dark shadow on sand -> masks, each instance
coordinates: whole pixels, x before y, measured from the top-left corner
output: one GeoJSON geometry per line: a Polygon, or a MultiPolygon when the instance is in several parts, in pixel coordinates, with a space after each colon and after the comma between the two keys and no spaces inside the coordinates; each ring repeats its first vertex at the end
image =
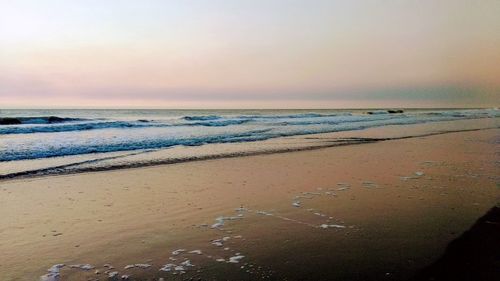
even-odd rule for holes
{"type": "Polygon", "coordinates": [[[417,274],[413,281],[435,280],[436,281],[444,280],[465,281],[496,281],[500,280],[500,208],[496,206],[491,209],[482,217],[467,231],[449,244],[443,256],[434,263],[417,274]]]}

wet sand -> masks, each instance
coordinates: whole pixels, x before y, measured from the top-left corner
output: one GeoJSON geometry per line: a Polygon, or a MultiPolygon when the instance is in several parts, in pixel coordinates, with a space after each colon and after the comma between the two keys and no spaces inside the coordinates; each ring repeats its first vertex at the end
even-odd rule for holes
{"type": "Polygon", "coordinates": [[[129,275],[131,280],[182,280],[192,278],[211,280],[407,280],[441,256],[449,243],[473,225],[475,221],[499,202],[498,149],[499,129],[488,129],[295,152],[201,161],[132,169],[2,181],[0,187],[0,280],[36,280],[55,264],[66,264],[60,269],[61,280],[108,280],[108,274],[117,271],[119,276],[129,275]],[[172,263],[179,267],[183,261],[183,270],[159,271],[165,264],[172,263]],[[91,264],[92,270],[70,268],[74,264],[91,264]],[[148,268],[123,268],[134,264],[149,264],[148,268]],[[178,249],[187,249],[177,255],[171,253],[178,249]],[[111,264],[115,269],[104,268],[103,264],[111,264]],[[200,249],[201,254],[187,252],[200,249]],[[222,215],[226,220],[215,220],[222,215]]]}

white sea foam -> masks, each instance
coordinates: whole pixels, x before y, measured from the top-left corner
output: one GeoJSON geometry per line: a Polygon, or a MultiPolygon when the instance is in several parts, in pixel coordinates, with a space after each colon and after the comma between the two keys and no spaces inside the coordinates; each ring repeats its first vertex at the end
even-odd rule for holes
{"type": "Polygon", "coordinates": [[[178,255],[181,253],[186,251],[186,249],[178,249],[174,251],[173,250],[172,255],[175,255],[173,256],[178,255]]]}
{"type": "Polygon", "coordinates": [[[424,172],[420,171],[418,171],[413,174],[415,175],[409,176],[403,176],[399,178],[404,181],[405,181],[413,179],[417,179],[424,175],[424,172]]]}
{"type": "Polygon", "coordinates": [[[172,269],[176,267],[176,265],[172,263],[167,263],[169,264],[166,264],[158,270],[168,272],[172,271],[172,269]]]}
{"type": "Polygon", "coordinates": [[[66,265],[62,264],[55,264],[47,270],[48,272],[48,273],[40,277],[40,281],[60,281],[60,269],[64,267],[66,265]]]}
{"type": "Polygon", "coordinates": [[[232,220],[242,219],[242,216],[232,216],[228,217],[220,216],[215,219],[216,223],[212,224],[211,227],[212,228],[220,228],[224,226],[225,222],[225,221],[232,220]]]}
{"type": "Polygon", "coordinates": [[[123,268],[126,269],[130,269],[135,267],[139,268],[146,269],[152,266],[149,264],[129,264],[131,265],[127,265],[123,268]]]}
{"type": "Polygon", "coordinates": [[[230,263],[240,263],[238,262],[246,256],[240,255],[235,255],[237,256],[230,257],[228,261],[230,263]]]}
{"type": "Polygon", "coordinates": [[[222,247],[223,245],[224,244],[220,241],[213,241],[211,244],[218,247],[222,247]]]}
{"type": "Polygon", "coordinates": [[[184,262],[180,263],[181,266],[188,267],[194,267],[194,266],[191,262],[190,260],[185,260],[184,262]]]}
{"type": "Polygon", "coordinates": [[[69,265],[70,268],[78,268],[84,270],[90,270],[95,268],[95,267],[89,264],[76,264],[74,265],[69,265]]]}
{"type": "Polygon", "coordinates": [[[378,186],[377,184],[371,181],[363,181],[362,184],[363,187],[368,188],[377,188],[378,186]]]}
{"type": "Polygon", "coordinates": [[[318,227],[325,229],[330,228],[345,228],[347,227],[343,225],[331,224],[322,224],[318,227]]]}
{"type": "Polygon", "coordinates": [[[186,270],[184,266],[180,265],[176,266],[174,268],[175,271],[185,271],[186,270]]]}

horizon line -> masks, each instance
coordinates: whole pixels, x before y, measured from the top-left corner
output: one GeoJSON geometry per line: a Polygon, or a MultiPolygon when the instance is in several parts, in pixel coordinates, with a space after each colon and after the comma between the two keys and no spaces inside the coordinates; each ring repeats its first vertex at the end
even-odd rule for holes
{"type": "Polygon", "coordinates": [[[195,108],[178,108],[156,107],[89,107],[84,106],[80,107],[6,107],[4,108],[0,107],[0,111],[3,110],[70,110],[74,109],[87,110],[153,110],[362,110],[385,109],[406,109],[410,110],[427,109],[498,109],[498,106],[484,107],[414,107],[342,107],[300,108],[235,108],[201,108],[203,107],[195,108]]]}

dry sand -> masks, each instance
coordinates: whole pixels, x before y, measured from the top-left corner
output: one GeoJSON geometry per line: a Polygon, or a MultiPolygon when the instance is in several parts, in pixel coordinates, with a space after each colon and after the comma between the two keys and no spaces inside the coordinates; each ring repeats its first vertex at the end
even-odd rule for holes
{"type": "Polygon", "coordinates": [[[111,264],[120,274],[130,275],[130,280],[181,280],[193,277],[209,280],[405,280],[439,257],[448,243],[466,230],[480,217],[499,202],[500,195],[498,165],[498,129],[489,129],[306,151],[203,161],[133,169],[4,181],[0,182],[0,280],[36,280],[55,264],[67,264],[61,270],[62,280],[109,280],[103,264],[111,264]],[[169,263],[178,265],[187,259],[195,266],[185,266],[186,271],[160,272],[160,268],[169,263]],[[232,217],[219,229],[210,228],[219,216],[232,217]],[[90,264],[96,268],[91,270],[69,269],[71,264],[90,264]],[[201,250],[202,254],[182,252],[178,256],[171,253],[176,249],[201,250]],[[151,264],[148,268],[123,268],[131,264],[151,264]],[[219,248],[212,240],[229,237],[219,248]],[[241,256],[238,263],[227,262],[230,257],[241,256]],[[234,210],[242,206],[246,210],[234,210]]]}

